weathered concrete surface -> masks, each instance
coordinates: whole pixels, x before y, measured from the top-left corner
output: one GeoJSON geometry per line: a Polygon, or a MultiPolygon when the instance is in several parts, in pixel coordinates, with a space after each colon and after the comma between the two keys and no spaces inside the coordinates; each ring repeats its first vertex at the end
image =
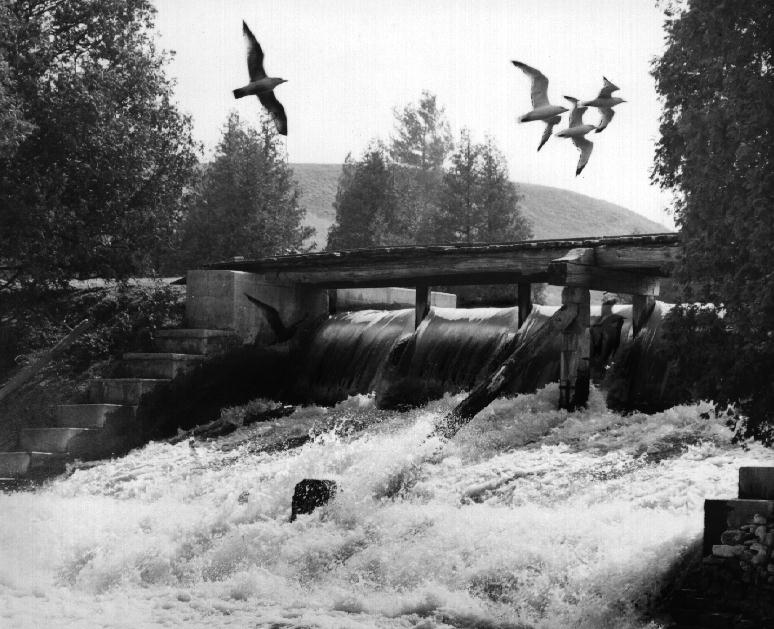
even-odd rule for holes
{"type": "Polygon", "coordinates": [[[270,276],[241,271],[219,270],[191,270],[187,275],[186,314],[187,324],[192,328],[234,330],[244,343],[270,344],[277,339],[263,313],[248,301],[244,294],[247,293],[276,309],[283,323],[288,326],[304,317],[311,319],[328,314],[328,297],[327,290],[298,284],[273,282],[270,276]]]}
{"type": "Polygon", "coordinates": [[[116,427],[121,426],[129,427],[135,420],[137,407],[132,405],[124,405],[98,403],[94,404],[78,404],[60,405],[55,408],[56,425],[60,427],[93,428],[101,428],[108,423],[116,427]]]}
{"type": "Polygon", "coordinates": [[[17,477],[28,475],[33,475],[37,472],[59,472],[64,471],[65,464],[62,456],[54,453],[46,452],[33,452],[22,451],[18,452],[0,452],[0,476],[17,477]]]}
{"type": "Polygon", "coordinates": [[[205,359],[205,355],[191,354],[163,353],[127,353],[122,356],[123,360],[121,367],[127,376],[142,378],[171,379],[192,369],[202,363],[205,359]]]}
{"type": "Polygon", "coordinates": [[[241,342],[239,338],[234,332],[227,330],[195,329],[170,329],[156,331],[154,335],[154,346],[157,351],[168,353],[194,354],[211,355],[224,352],[241,342]]]}
{"type": "Polygon", "coordinates": [[[106,378],[104,379],[96,379],[89,381],[87,396],[89,403],[101,403],[127,405],[137,405],[144,394],[150,392],[159,384],[168,382],[169,378],[106,378]]]}
{"type": "Polygon", "coordinates": [[[20,444],[22,449],[29,451],[60,453],[66,453],[71,451],[71,441],[80,435],[91,432],[98,432],[94,429],[84,428],[39,428],[37,429],[23,429],[20,433],[20,444]]]}
{"type": "MultiPolygon", "coordinates": [[[[386,287],[384,288],[354,288],[336,289],[336,310],[340,312],[365,309],[388,310],[407,308],[414,308],[416,301],[416,289],[397,287],[386,287]]],[[[455,294],[434,291],[430,291],[430,307],[456,308],[457,298],[455,294]]]]}
{"type": "Polygon", "coordinates": [[[741,467],[739,470],[739,499],[751,499],[774,500],[774,467],[741,467]]]}

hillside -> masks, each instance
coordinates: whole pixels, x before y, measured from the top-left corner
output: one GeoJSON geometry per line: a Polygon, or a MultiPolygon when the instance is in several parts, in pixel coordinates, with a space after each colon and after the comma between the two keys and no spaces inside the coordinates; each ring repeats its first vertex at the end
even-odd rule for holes
{"type": "MultiPolygon", "coordinates": [[[[523,198],[521,202],[522,211],[532,222],[535,239],[589,236],[616,235],[634,233],[656,233],[669,231],[667,228],[625,208],[611,203],[567,190],[534,184],[518,183],[523,198]]],[[[335,197],[341,166],[337,164],[291,164],[302,190],[301,204],[308,209],[306,223],[318,230],[314,239],[320,249],[324,248],[328,229],[333,222],[335,214],[332,205],[335,197]]]]}

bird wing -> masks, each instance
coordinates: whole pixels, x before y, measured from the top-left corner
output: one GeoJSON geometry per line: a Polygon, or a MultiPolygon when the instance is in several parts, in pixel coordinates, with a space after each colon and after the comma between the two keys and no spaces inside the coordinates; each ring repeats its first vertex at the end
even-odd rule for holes
{"type": "Polygon", "coordinates": [[[511,62],[531,78],[531,96],[533,108],[550,105],[547,94],[548,82],[548,78],[538,70],[526,64],[516,61],[511,62]]]}
{"type": "Polygon", "coordinates": [[[243,20],[243,34],[247,50],[247,62],[249,75],[251,82],[267,77],[263,65],[264,54],[260,45],[251,31],[243,20]]]}
{"type": "Polygon", "coordinates": [[[246,293],[244,293],[245,297],[252,303],[258,307],[263,313],[266,318],[268,323],[275,335],[279,337],[285,334],[286,330],[277,310],[273,307],[246,293]]]}
{"type": "Polygon", "coordinates": [[[587,163],[593,149],[593,143],[583,137],[573,137],[572,140],[573,144],[580,150],[580,156],[576,170],[576,176],[579,175],[587,163]]]}
{"type": "Polygon", "coordinates": [[[554,126],[561,121],[561,116],[556,116],[546,121],[545,122],[545,129],[539,145],[537,150],[539,151],[548,140],[551,136],[554,126]]]}
{"type": "Polygon", "coordinates": [[[607,79],[608,78],[603,77],[604,84],[597,97],[598,98],[610,98],[613,92],[621,89],[615,85],[607,79]]]}
{"type": "Polygon", "coordinates": [[[600,121],[597,127],[595,132],[598,133],[604,130],[612,119],[615,114],[614,110],[612,108],[604,107],[600,107],[601,116],[600,121]]]}
{"type": "Polygon", "coordinates": [[[272,90],[258,95],[258,98],[263,106],[269,111],[275,123],[278,133],[287,136],[287,117],[283,106],[277,99],[272,90]]]}
{"type": "Polygon", "coordinates": [[[577,105],[570,111],[569,123],[569,127],[579,126],[583,124],[583,115],[587,108],[585,107],[578,107],[577,105]]]}

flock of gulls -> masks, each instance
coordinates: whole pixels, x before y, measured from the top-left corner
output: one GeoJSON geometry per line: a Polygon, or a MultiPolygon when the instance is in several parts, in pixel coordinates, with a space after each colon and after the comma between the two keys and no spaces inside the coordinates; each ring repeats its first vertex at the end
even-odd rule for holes
{"type": "MultiPolygon", "coordinates": [[[[581,154],[576,169],[576,176],[580,174],[587,163],[593,149],[593,142],[583,137],[593,129],[597,134],[606,128],[614,116],[613,107],[626,101],[611,94],[620,89],[603,76],[604,85],[595,99],[581,102],[575,97],[564,96],[572,105],[569,118],[569,126],[556,133],[557,137],[570,138],[581,154]],[[598,125],[584,124],[582,117],[588,106],[599,108],[601,115],[598,125]]],[[[537,150],[539,151],[551,136],[554,126],[561,122],[561,114],[569,110],[565,107],[553,105],[549,102],[547,91],[549,80],[540,71],[524,63],[515,60],[511,62],[531,78],[531,97],[533,110],[519,117],[518,122],[543,121],[546,127],[537,150]]]]}
{"type": "MultiPolygon", "coordinates": [[[[576,176],[580,174],[587,163],[593,149],[593,143],[584,137],[593,130],[598,133],[606,128],[614,116],[613,107],[626,101],[611,94],[620,89],[603,76],[604,84],[596,98],[582,102],[573,97],[564,96],[573,105],[571,110],[561,106],[553,105],[549,102],[547,91],[549,80],[539,70],[519,61],[512,61],[513,65],[523,71],[531,80],[531,92],[532,110],[518,118],[519,122],[543,121],[546,127],[537,150],[541,149],[551,136],[554,126],[561,122],[561,114],[570,111],[569,126],[556,133],[557,137],[570,138],[581,154],[576,168],[576,176]],[[588,107],[597,107],[601,115],[598,125],[583,124],[583,115],[588,107]]],[[[283,106],[274,95],[274,89],[287,80],[267,76],[263,66],[264,52],[247,24],[243,21],[243,34],[247,48],[247,63],[250,82],[243,87],[233,90],[234,97],[238,99],[250,95],[255,95],[273,119],[279,134],[287,136],[287,117],[283,106]]]]}

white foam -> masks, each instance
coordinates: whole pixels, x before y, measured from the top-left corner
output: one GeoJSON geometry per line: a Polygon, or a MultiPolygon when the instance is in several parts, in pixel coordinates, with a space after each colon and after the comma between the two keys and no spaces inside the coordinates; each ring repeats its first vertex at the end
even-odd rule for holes
{"type": "Polygon", "coordinates": [[[770,452],[752,444],[746,451],[730,444],[731,432],[719,421],[700,418],[709,405],[681,406],[660,414],[623,417],[605,409],[600,394],[593,392],[589,411],[573,414],[555,409],[555,384],[537,394],[494,403],[438,452],[438,442],[424,439],[453,400],[449,398],[405,415],[375,410],[372,398],[361,396],[329,410],[311,407],[270,426],[255,425],[218,440],[195,444],[156,444],[57,481],[37,492],[0,495],[0,626],[19,627],[245,627],[430,627],[513,626],[599,628],[650,627],[637,608],[654,592],[670,566],[701,534],[703,498],[734,496],[739,466],[772,463],[770,452]],[[293,485],[305,477],[336,478],[342,491],[329,506],[288,524],[293,485]],[[308,429],[316,438],[296,450],[271,454],[259,451],[261,442],[308,429]],[[371,428],[351,434],[345,428],[367,416],[375,422],[371,428]],[[659,463],[642,455],[648,452],[665,456],[659,463]],[[237,500],[247,490],[248,502],[237,500]]]}

